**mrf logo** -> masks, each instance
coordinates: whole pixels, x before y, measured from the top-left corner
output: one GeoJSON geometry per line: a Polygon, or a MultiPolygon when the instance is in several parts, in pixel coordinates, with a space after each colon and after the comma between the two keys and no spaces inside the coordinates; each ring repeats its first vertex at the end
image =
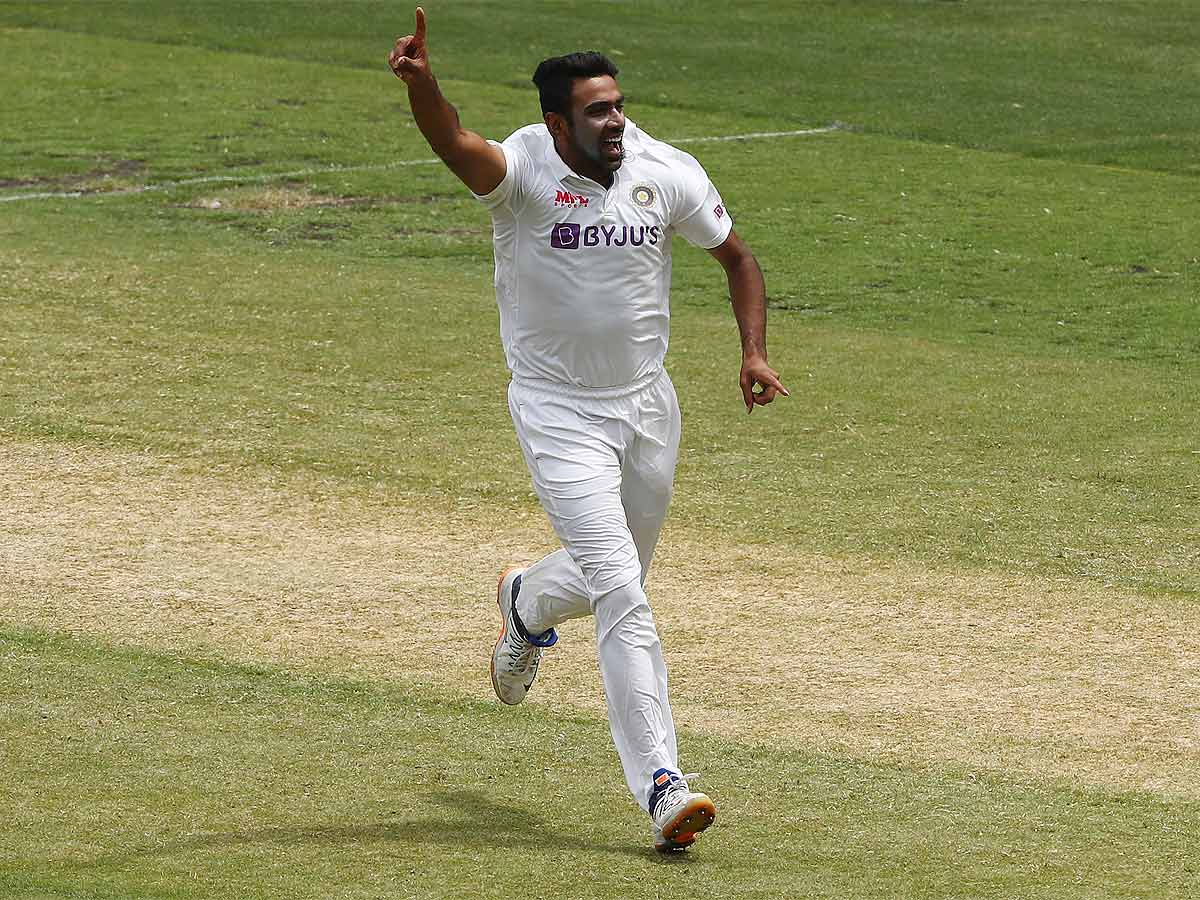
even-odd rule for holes
{"type": "Polygon", "coordinates": [[[552,226],[550,236],[550,246],[555,249],[577,250],[583,247],[636,247],[644,245],[655,246],[662,235],[660,226],[602,225],[590,225],[583,227],[577,223],[558,223],[552,226]]]}
{"type": "Polygon", "coordinates": [[[556,190],[554,205],[556,207],[569,207],[574,208],[587,207],[589,200],[586,196],[574,194],[563,190],[556,190]]]}

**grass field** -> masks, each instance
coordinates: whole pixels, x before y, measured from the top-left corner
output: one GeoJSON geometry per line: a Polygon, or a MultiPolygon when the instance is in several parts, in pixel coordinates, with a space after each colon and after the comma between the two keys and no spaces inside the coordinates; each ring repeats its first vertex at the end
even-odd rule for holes
{"type": "Polygon", "coordinates": [[[434,68],[467,125],[497,139],[537,117],[529,74],[542,56],[592,46],[618,60],[632,120],[702,160],[767,274],[770,354],[793,396],[747,418],[737,389],[738,343],[719,268],[702,251],[676,246],[670,369],[684,408],[684,438],[672,515],[648,586],[668,655],[683,758],[719,806],[718,823],[683,860],[656,857],[611,748],[588,626],[567,627],[524,707],[501,709],[486,678],[498,569],[554,547],[507,420],[487,217],[425,147],[383,59],[412,9],[374,2],[0,3],[0,811],[0,897],[778,897],[1189,897],[1200,887],[1200,245],[1200,18],[1187,2],[863,2],[429,3],[434,68]],[[706,138],[827,128],[816,134],[723,141],[706,138]]]}

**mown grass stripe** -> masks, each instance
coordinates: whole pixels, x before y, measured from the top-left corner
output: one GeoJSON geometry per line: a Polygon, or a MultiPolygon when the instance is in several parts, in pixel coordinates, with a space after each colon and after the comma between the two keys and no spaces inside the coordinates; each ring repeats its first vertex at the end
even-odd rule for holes
{"type": "Polygon", "coordinates": [[[551,870],[557,896],[654,896],[679,884],[732,896],[1187,896],[1200,886],[1192,849],[1200,835],[1200,804],[987,776],[966,769],[912,768],[835,756],[789,752],[684,732],[682,749],[720,805],[719,823],[685,859],[663,860],[648,850],[645,818],[625,794],[602,720],[560,715],[534,704],[514,710],[460,699],[422,685],[306,677],[278,669],[187,660],[45,633],[0,631],[0,698],[7,722],[3,773],[13,812],[0,827],[10,851],[0,883],[12,897],[86,889],[101,897],[153,892],[174,896],[378,896],[381,891],[452,897],[467,890],[498,897],[521,888],[529,870],[551,870]]]}
{"type": "MultiPolygon", "coordinates": [[[[283,179],[352,172],[384,171],[408,167],[441,164],[440,159],[415,159],[363,165],[334,165],[275,173],[214,176],[206,176],[104,191],[45,192],[0,196],[0,202],[52,199],[75,199],[83,197],[104,197],[133,195],[151,192],[166,191],[182,187],[207,184],[243,184],[260,183],[283,179]]],[[[784,131],[756,132],[740,134],[675,138],[667,142],[674,144],[685,144],[744,141],[829,134],[847,127],[839,122],[826,127],[784,131]]]]}

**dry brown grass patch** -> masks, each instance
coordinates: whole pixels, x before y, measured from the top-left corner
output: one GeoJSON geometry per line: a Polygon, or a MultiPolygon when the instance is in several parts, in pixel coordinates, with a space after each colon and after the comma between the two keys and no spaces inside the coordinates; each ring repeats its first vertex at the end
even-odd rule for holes
{"type": "Polygon", "coordinates": [[[286,185],[244,186],[225,189],[214,195],[198,197],[183,205],[194,208],[223,209],[247,212],[268,212],[316,207],[338,207],[371,205],[380,202],[376,197],[341,197],[314,193],[302,186],[286,185]]]}
{"type": "MultiPolygon", "coordinates": [[[[731,541],[720,545],[677,526],[664,537],[649,586],[671,667],[676,718],[683,723],[768,743],[915,763],[955,763],[1200,798],[1200,611],[1183,602],[1121,593],[1097,584],[956,572],[799,553],[770,557],[731,541]]],[[[150,455],[21,443],[0,447],[0,613],[7,622],[193,653],[445,685],[473,697],[490,697],[486,660],[495,633],[494,576],[503,563],[533,558],[555,545],[540,513],[488,518],[477,509],[397,508],[359,496],[314,499],[283,485],[185,473],[175,464],[150,455]]],[[[570,623],[544,665],[533,703],[576,706],[603,714],[589,623],[570,623]]]]}

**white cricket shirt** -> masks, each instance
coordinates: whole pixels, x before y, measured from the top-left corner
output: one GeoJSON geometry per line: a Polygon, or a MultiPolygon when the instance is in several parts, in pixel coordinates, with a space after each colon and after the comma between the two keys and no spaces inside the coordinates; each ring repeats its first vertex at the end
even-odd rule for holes
{"type": "Polygon", "coordinates": [[[644,134],[627,118],[623,141],[626,156],[609,189],[572,171],[557,154],[551,135],[542,123],[522,127],[500,144],[508,165],[504,179],[490,194],[476,197],[491,210],[494,231],[495,287],[500,313],[500,331],[509,369],[517,379],[550,381],[577,388],[612,388],[641,382],[661,370],[668,343],[672,236],[677,233],[700,248],[711,249],[725,241],[733,222],[702,166],[689,154],[644,134]]]}

